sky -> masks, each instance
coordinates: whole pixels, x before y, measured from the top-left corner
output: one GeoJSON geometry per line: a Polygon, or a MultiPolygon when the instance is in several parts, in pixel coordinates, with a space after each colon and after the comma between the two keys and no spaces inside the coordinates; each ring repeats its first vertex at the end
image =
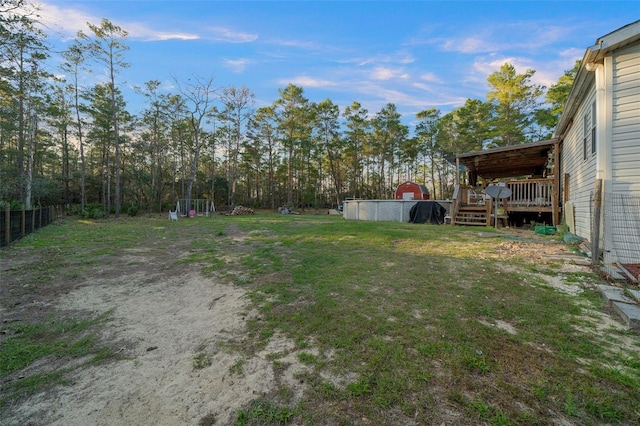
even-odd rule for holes
{"type": "MultiPolygon", "coordinates": [[[[214,87],[245,86],[255,94],[255,108],[272,104],[279,96],[279,91],[291,83],[303,88],[305,96],[313,103],[329,99],[342,110],[356,100],[373,115],[388,103],[393,103],[409,124],[419,111],[435,107],[445,113],[464,104],[466,99],[485,99],[488,91],[487,77],[508,61],[521,73],[534,68],[533,82],[547,87],[555,83],[598,38],[640,18],[640,1],[295,1],[91,0],[79,1],[39,0],[41,20],[55,52],[66,49],[79,30],[89,33],[87,22],[98,25],[104,17],[128,32],[125,59],[130,65],[117,76],[130,112],[137,113],[145,107],[144,100],[131,89],[157,79],[167,92],[178,93],[176,81],[183,82],[192,77],[214,78],[214,87]]],[[[56,59],[55,53],[50,70],[58,74],[56,59]]]]}

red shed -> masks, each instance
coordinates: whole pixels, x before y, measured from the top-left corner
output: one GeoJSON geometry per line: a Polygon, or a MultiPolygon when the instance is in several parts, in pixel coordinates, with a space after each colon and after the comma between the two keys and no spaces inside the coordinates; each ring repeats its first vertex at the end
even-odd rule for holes
{"type": "Polygon", "coordinates": [[[422,185],[412,182],[407,181],[397,187],[395,194],[395,199],[414,200],[429,200],[430,198],[429,192],[426,186],[422,185]]]}

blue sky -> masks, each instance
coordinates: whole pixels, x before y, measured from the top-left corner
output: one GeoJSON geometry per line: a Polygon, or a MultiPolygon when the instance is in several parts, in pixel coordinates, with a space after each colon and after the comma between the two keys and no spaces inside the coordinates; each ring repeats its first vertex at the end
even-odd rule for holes
{"type": "Polygon", "coordinates": [[[130,109],[135,114],[142,105],[142,99],[126,88],[159,79],[167,91],[177,92],[173,78],[183,81],[192,76],[215,77],[215,86],[245,85],[256,94],[256,108],[271,103],[279,97],[278,90],[290,83],[303,87],[307,98],[314,103],[328,98],[343,108],[356,100],[372,114],[388,103],[394,103],[407,122],[417,112],[431,107],[447,112],[463,104],[467,98],[485,99],[488,87],[485,79],[505,62],[511,62],[519,72],[535,68],[534,82],[550,86],[600,37],[640,18],[640,1],[239,1],[139,0],[117,1],[77,1],[49,0],[40,2],[42,19],[55,49],[63,49],[79,29],[88,32],[86,22],[97,24],[105,17],[128,32],[126,60],[131,64],[118,77],[130,109]]]}

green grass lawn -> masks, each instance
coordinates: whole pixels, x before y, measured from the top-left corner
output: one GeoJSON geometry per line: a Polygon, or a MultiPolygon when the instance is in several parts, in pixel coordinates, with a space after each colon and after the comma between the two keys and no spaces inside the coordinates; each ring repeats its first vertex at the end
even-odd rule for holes
{"type": "MultiPolygon", "coordinates": [[[[516,248],[535,239],[540,244],[558,244],[554,238],[501,232],[489,229],[395,223],[347,221],[336,215],[282,215],[262,213],[252,216],[201,218],[170,223],[164,218],[129,218],[117,221],[67,221],[43,229],[2,252],[17,251],[41,257],[40,267],[28,270],[34,293],[49,276],[77,277],[71,271],[91,267],[97,263],[106,263],[122,249],[142,246],[161,253],[168,245],[179,243],[185,254],[174,263],[189,263],[247,290],[261,318],[247,321],[249,340],[236,348],[248,357],[265,346],[273,335],[282,334],[295,342],[299,360],[311,368],[299,379],[308,386],[302,400],[294,400],[286,386],[238,413],[237,424],[333,424],[554,424],[560,418],[568,424],[637,424],[640,418],[640,339],[637,334],[602,325],[602,301],[594,286],[602,281],[595,273],[561,271],[559,264],[540,264],[516,248]],[[559,276],[584,290],[575,296],[550,288],[544,277],[559,276]]],[[[86,331],[98,329],[103,318],[89,318],[70,324],[63,333],[53,326],[49,337],[40,329],[26,330],[45,323],[15,325],[0,341],[0,379],[43,356],[67,357],[105,354],[86,331]],[[14,351],[39,342],[43,347],[20,361],[14,351]]],[[[279,357],[273,357],[274,368],[278,368],[279,357]]],[[[46,321],[56,321],[54,311],[46,321]]]]}

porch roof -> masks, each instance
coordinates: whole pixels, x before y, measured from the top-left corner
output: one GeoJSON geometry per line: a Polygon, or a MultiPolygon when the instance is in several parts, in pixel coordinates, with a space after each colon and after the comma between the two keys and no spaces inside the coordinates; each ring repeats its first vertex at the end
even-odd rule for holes
{"type": "Polygon", "coordinates": [[[556,139],[541,141],[518,145],[471,152],[456,155],[457,160],[468,169],[470,176],[481,177],[489,179],[515,177],[531,175],[541,174],[547,161],[549,150],[559,141],[556,139]]]}

